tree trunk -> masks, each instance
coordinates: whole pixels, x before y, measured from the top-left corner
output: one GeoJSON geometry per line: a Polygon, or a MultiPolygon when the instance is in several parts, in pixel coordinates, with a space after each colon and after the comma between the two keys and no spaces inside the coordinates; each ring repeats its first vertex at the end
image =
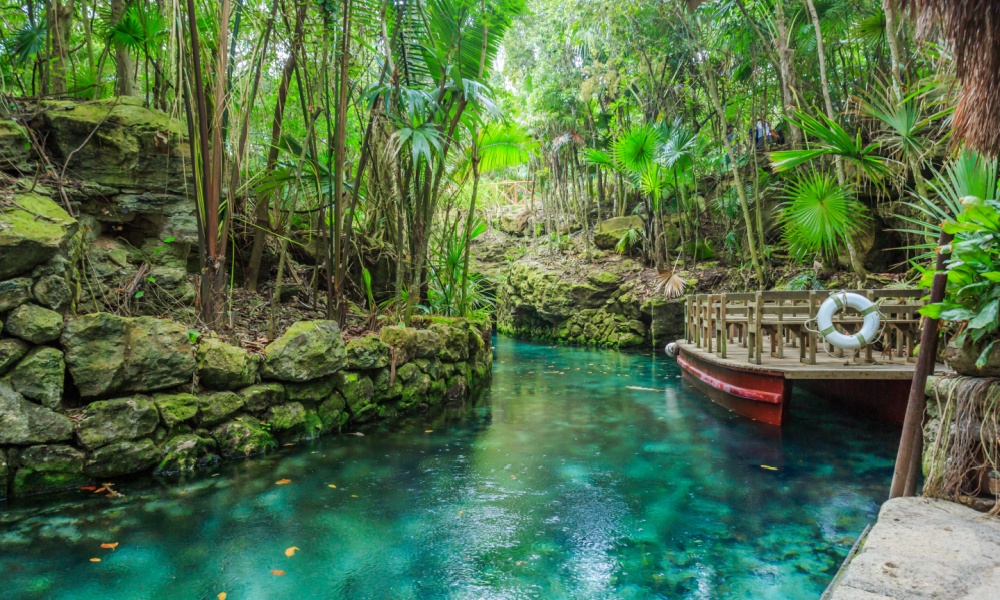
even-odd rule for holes
{"type": "MultiPolygon", "coordinates": [[[[115,93],[119,96],[129,96],[134,94],[135,65],[134,61],[127,48],[123,46],[116,46],[115,51],[116,84],[115,93]]],[[[120,22],[125,10],[125,0],[111,0],[111,13],[112,23],[116,24],[120,22]]]]}
{"type": "Polygon", "coordinates": [[[903,86],[900,69],[901,59],[896,32],[896,17],[893,2],[899,0],[882,0],[882,6],[886,20],[885,26],[891,61],[890,72],[892,80],[893,90],[895,94],[896,100],[902,100],[903,96],[903,86]]]}
{"type": "MultiPolygon", "coordinates": [[[[799,107],[795,97],[796,81],[794,66],[794,51],[790,46],[791,34],[784,13],[784,0],[776,0],[775,5],[776,14],[774,19],[777,35],[775,39],[781,75],[782,98],[786,116],[790,115],[799,107]]],[[[788,126],[790,143],[793,148],[797,148],[803,146],[803,135],[801,129],[789,121],[788,126]]]]}
{"type": "Polygon", "coordinates": [[[49,33],[51,44],[52,59],[51,76],[51,93],[56,94],[65,94],[68,88],[67,83],[70,74],[68,70],[69,50],[70,38],[74,8],[74,0],[51,0],[49,11],[55,17],[50,21],[51,29],[49,33]]]}

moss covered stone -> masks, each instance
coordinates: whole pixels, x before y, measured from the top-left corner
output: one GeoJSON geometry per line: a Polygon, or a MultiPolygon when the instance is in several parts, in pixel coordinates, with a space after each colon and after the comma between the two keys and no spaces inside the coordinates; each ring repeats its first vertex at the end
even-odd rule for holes
{"type": "Polygon", "coordinates": [[[239,391],[239,395],[243,397],[245,410],[255,413],[261,413],[272,406],[283,403],[286,398],[285,388],[282,383],[272,382],[247,387],[239,391]]]}
{"type": "Polygon", "coordinates": [[[6,279],[26,272],[51,258],[61,251],[78,229],[78,223],[61,207],[50,199],[35,193],[21,193],[14,195],[11,206],[0,212],[0,279],[6,279]]]}
{"type": "Polygon", "coordinates": [[[159,462],[160,452],[151,439],[119,441],[96,449],[89,453],[84,468],[86,474],[95,477],[111,477],[144,472],[151,469],[159,462]]]}
{"type": "Polygon", "coordinates": [[[305,417],[305,409],[301,403],[297,402],[290,402],[290,403],[274,406],[267,410],[263,417],[263,422],[268,424],[273,432],[281,432],[291,430],[303,424],[305,417]]]}
{"type": "Polygon", "coordinates": [[[19,339],[10,338],[0,339],[0,374],[5,373],[14,365],[28,352],[30,345],[19,339]]]}
{"type": "Polygon", "coordinates": [[[289,400],[313,403],[321,401],[330,395],[333,390],[339,386],[343,379],[343,371],[336,374],[306,382],[297,383],[295,382],[288,382],[284,384],[286,395],[289,400]]]}
{"type": "Polygon", "coordinates": [[[87,481],[87,477],[83,474],[84,462],[84,454],[70,445],[38,445],[21,450],[14,462],[17,466],[12,483],[12,496],[19,496],[63,490],[81,485],[87,481]]]}
{"type": "Polygon", "coordinates": [[[16,278],[0,282],[0,313],[9,311],[28,301],[31,297],[31,290],[32,280],[29,278],[16,278]]]}
{"type": "Polygon", "coordinates": [[[357,421],[362,422],[369,420],[375,415],[374,392],[374,386],[372,380],[367,376],[351,372],[346,374],[339,390],[346,402],[348,409],[357,421]]]}
{"type": "Polygon", "coordinates": [[[352,370],[362,370],[382,368],[390,364],[391,348],[374,334],[369,334],[362,337],[355,338],[349,341],[346,346],[347,356],[347,367],[352,370]]]}
{"type": "Polygon", "coordinates": [[[243,407],[245,402],[244,397],[234,392],[223,391],[203,394],[198,397],[199,409],[201,424],[206,427],[212,427],[228,419],[243,407]]]}
{"type": "Polygon", "coordinates": [[[379,370],[372,376],[372,380],[374,389],[374,401],[379,404],[387,403],[386,402],[400,397],[402,393],[402,382],[397,378],[393,381],[391,372],[389,368],[384,368],[379,370]]]}
{"type": "Polygon", "coordinates": [[[598,226],[594,234],[594,244],[599,248],[605,250],[614,249],[622,237],[631,229],[636,229],[642,231],[644,227],[644,222],[639,216],[631,215],[630,216],[618,217],[613,218],[602,221],[598,226]]]}
{"type": "Polygon", "coordinates": [[[63,329],[64,324],[62,315],[56,312],[31,303],[21,305],[12,311],[8,317],[6,327],[8,333],[35,344],[44,344],[58,339],[63,329]]]}
{"type": "Polygon", "coordinates": [[[256,381],[260,356],[249,354],[245,349],[230,345],[216,338],[202,338],[199,343],[196,357],[199,382],[207,388],[221,390],[234,390],[251,385],[256,381]]]}
{"type": "Polygon", "coordinates": [[[222,456],[227,457],[247,456],[260,453],[275,447],[276,443],[273,437],[264,429],[260,420],[248,415],[243,415],[216,427],[211,433],[218,446],[218,450],[222,456]]]}
{"type": "Polygon", "coordinates": [[[303,321],[295,323],[279,338],[267,346],[265,350],[266,358],[261,369],[261,377],[281,381],[302,382],[327,376],[344,368],[347,363],[346,352],[338,324],[333,321],[303,321]]]}
{"type": "Polygon", "coordinates": [[[86,398],[107,396],[117,392],[145,392],[170,388],[192,380],[197,365],[187,328],[173,321],[149,317],[126,318],[106,313],[96,313],[70,319],[61,338],[68,370],[81,395],[86,398]]]}
{"type": "Polygon", "coordinates": [[[381,340],[389,346],[395,349],[397,364],[407,362],[415,358],[428,358],[436,356],[440,350],[442,342],[438,333],[432,330],[398,326],[388,326],[381,329],[380,336],[381,340]]]}
{"type": "Polygon", "coordinates": [[[184,393],[177,394],[162,394],[154,395],[152,399],[158,410],[162,422],[169,428],[173,428],[180,424],[191,420],[198,414],[199,406],[198,397],[192,394],[184,393]]]}
{"type": "Polygon", "coordinates": [[[159,413],[152,399],[142,396],[133,397],[94,402],[90,404],[84,409],[82,418],[77,422],[76,429],[77,437],[83,447],[90,449],[98,448],[122,440],[131,440],[151,434],[159,423],[159,413]]]}
{"type": "Polygon", "coordinates": [[[214,439],[203,437],[190,433],[173,436],[164,444],[161,457],[153,472],[160,473],[189,472],[201,466],[209,464],[217,459],[213,454],[216,444],[214,439]]]}
{"type": "Polygon", "coordinates": [[[72,300],[73,294],[70,285],[67,281],[65,276],[57,275],[48,275],[38,279],[32,289],[32,293],[35,300],[40,304],[54,310],[59,310],[69,305],[72,300]]]}
{"type": "Polygon", "coordinates": [[[429,328],[437,334],[441,340],[441,346],[437,357],[444,361],[452,362],[469,359],[470,348],[468,336],[470,327],[469,323],[463,319],[451,320],[433,323],[429,328]]]}
{"type": "Polygon", "coordinates": [[[0,169],[5,170],[21,169],[30,158],[30,143],[27,133],[21,125],[11,120],[5,119],[0,119],[0,169]]]}
{"type": "Polygon", "coordinates": [[[65,365],[62,352],[54,348],[48,347],[39,347],[33,349],[19,362],[10,374],[10,381],[15,390],[28,399],[33,400],[50,409],[57,409],[61,405],[65,376],[65,365]]]}
{"type": "Polygon", "coordinates": [[[7,382],[0,381],[0,445],[19,445],[42,444],[69,440],[73,434],[73,423],[65,416],[26,400],[7,382]]]}

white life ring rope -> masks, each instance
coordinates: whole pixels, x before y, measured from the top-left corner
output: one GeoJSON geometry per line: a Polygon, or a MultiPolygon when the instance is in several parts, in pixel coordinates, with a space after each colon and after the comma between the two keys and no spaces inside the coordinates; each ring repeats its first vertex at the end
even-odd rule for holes
{"type": "Polygon", "coordinates": [[[825,341],[837,348],[845,350],[857,350],[875,342],[881,337],[882,331],[881,315],[878,304],[859,294],[842,291],[832,293],[821,305],[815,319],[817,327],[816,331],[825,341]],[[844,334],[837,330],[833,323],[833,318],[836,313],[848,307],[860,312],[863,318],[863,323],[860,331],[852,335],[844,334]]]}

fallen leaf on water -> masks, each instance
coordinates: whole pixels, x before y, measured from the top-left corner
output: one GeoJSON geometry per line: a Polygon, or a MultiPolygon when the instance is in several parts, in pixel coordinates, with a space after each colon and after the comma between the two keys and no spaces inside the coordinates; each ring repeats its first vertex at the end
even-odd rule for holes
{"type": "Polygon", "coordinates": [[[643,391],[660,392],[665,391],[659,389],[643,387],[635,386],[626,386],[626,389],[629,389],[643,391]]]}
{"type": "Polygon", "coordinates": [[[89,491],[93,492],[96,488],[95,486],[84,486],[79,489],[82,491],[89,491]]]}
{"type": "Polygon", "coordinates": [[[217,595],[218,600],[226,600],[227,596],[227,593],[223,592],[222,592],[217,595]]]}
{"type": "Polygon", "coordinates": [[[286,557],[290,557],[294,556],[295,552],[299,550],[299,548],[294,546],[286,549],[285,552],[286,557]]]}
{"type": "Polygon", "coordinates": [[[100,487],[93,492],[96,494],[98,494],[104,492],[108,488],[104,487],[100,487]]]}
{"type": "Polygon", "coordinates": [[[276,482],[277,485],[285,485],[291,483],[291,480],[289,479],[281,479],[276,482]]]}
{"type": "Polygon", "coordinates": [[[460,510],[457,516],[460,518],[463,515],[464,511],[465,510],[460,510]]]}
{"type": "Polygon", "coordinates": [[[773,466],[767,465],[763,465],[762,463],[761,468],[762,468],[766,470],[773,471],[778,471],[778,468],[773,466]]]}
{"type": "Polygon", "coordinates": [[[283,576],[287,573],[283,570],[270,570],[271,574],[275,576],[283,576]]]}
{"type": "Polygon", "coordinates": [[[518,561],[514,564],[516,564],[516,566],[522,566],[528,563],[526,562],[528,561],[518,561]]]}
{"type": "Polygon", "coordinates": [[[101,560],[100,558],[92,558],[91,557],[90,562],[94,563],[98,563],[102,561],[101,560]]]}
{"type": "Polygon", "coordinates": [[[434,431],[431,429],[427,429],[429,430],[425,430],[425,433],[431,433],[434,431]]]}
{"type": "Polygon", "coordinates": [[[297,445],[294,443],[286,443],[282,445],[284,446],[282,447],[289,447],[297,445]]]}
{"type": "Polygon", "coordinates": [[[517,478],[516,475],[511,475],[510,477],[511,479],[515,479],[517,478]]]}
{"type": "Polygon", "coordinates": [[[357,498],[360,496],[355,495],[351,495],[352,498],[357,498]]]}
{"type": "Polygon", "coordinates": [[[102,543],[101,546],[102,549],[109,549],[113,550],[117,548],[119,544],[118,542],[114,542],[112,543],[102,543]]]}
{"type": "Polygon", "coordinates": [[[337,487],[336,485],[332,484],[328,484],[328,487],[332,489],[336,489],[337,487]]]}

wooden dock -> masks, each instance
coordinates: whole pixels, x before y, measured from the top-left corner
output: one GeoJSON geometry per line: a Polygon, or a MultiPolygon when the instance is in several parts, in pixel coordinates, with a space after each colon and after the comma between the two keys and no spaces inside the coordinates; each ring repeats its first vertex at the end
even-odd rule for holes
{"type": "MultiPolygon", "coordinates": [[[[819,306],[832,292],[814,291],[791,291],[732,294],[706,294],[690,296],[685,307],[686,339],[677,342],[679,349],[678,361],[686,379],[714,401],[742,415],[777,426],[783,425],[789,410],[793,384],[842,404],[891,421],[902,422],[909,388],[914,373],[914,351],[920,325],[919,309],[924,290],[849,290],[867,297],[879,305],[884,329],[881,339],[859,351],[843,351],[826,344],[816,332],[814,320],[819,306]]],[[[863,319],[858,313],[841,312],[834,324],[849,335],[860,328],[863,319]]]]}

